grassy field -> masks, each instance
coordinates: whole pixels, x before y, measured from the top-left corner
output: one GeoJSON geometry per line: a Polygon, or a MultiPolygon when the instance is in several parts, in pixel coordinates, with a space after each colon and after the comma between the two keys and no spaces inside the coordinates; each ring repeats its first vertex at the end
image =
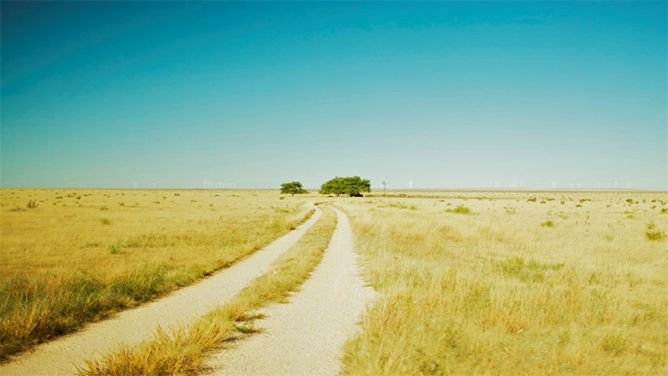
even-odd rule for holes
{"type": "Polygon", "coordinates": [[[336,227],[337,221],[335,212],[328,208],[323,208],[324,213],[312,228],[308,230],[300,240],[277,259],[267,273],[253,281],[228,303],[210,313],[190,327],[185,327],[172,333],[167,333],[159,330],[153,338],[135,347],[127,346],[105,355],[102,360],[91,360],[80,371],[80,375],[97,376],[153,375],[185,375],[194,374],[201,370],[201,365],[208,352],[220,348],[236,334],[253,332],[254,311],[272,302],[285,302],[290,293],[299,290],[299,286],[306,280],[315,266],[318,265],[336,227]]]}
{"type": "Polygon", "coordinates": [[[196,280],[218,269],[226,267],[295,227],[311,212],[305,198],[279,195],[277,191],[256,190],[155,190],[1,189],[0,253],[2,266],[0,274],[0,360],[42,341],[75,330],[85,323],[103,318],[115,311],[136,305],[196,280]]]}
{"type": "Polygon", "coordinates": [[[346,344],[343,374],[368,375],[427,375],[468,374],[540,375],[553,374],[593,375],[667,375],[668,322],[668,194],[664,192],[443,192],[417,192],[391,193],[393,197],[374,196],[361,199],[340,199],[337,204],[351,216],[358,252],[362,254],[366,276],[381,296],[364,316],[362,334],[346,344]]]}

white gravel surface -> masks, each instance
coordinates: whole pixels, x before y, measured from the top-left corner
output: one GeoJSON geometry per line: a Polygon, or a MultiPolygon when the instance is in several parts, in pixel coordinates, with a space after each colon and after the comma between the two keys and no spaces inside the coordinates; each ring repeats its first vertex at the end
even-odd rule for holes
{"type": "Polygon", "coordinates": [[[209,312],[235,295],[252,280],[265,273],[276,258],[299,240],[302,236],[321,216],[321,211],[316,208],[316,212],[306,221],[297,228],[241,261],[195,284],[178,290],[161,299],[130,310],[122,311],[110,319],[89,325],[77,332],[40,345],[33,351],[20,354],[8,363],[0,365],[0,375],[52,376],[61,375],[70,375],[76,372],[74,365],[82,365],[83,360],[90,359],[117,348],[120,344],[136,344],[150,337],[158,326],[167,329],[191,322],[209,312]]]}
{"type": "Polygon", "coordinates": [[[315,376],[334,375],[339,372],[341,349],[346,340],[355,334],[358,329],[359,316],[375,295],[372,288],[365,285],[359,274],[349,222],[346,215],[337,210],[338,224],[321,262],[315,269],[310,278],[304,282],[300,291],[290,298],[288,304],[274,304],[261,311],[267,318],[256,321],[256,327],[263,330],[233,344],[226,349],[215,354],[207,363],[211,374],[218,375],[254,375],[291,376],[304,375],[315,376]]]}

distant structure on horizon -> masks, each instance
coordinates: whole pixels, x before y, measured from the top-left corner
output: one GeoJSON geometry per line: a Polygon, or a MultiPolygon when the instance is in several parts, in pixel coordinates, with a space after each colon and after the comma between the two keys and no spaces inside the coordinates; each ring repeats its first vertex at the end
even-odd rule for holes
{"type": "Polygon", "coordinates": [[[231,183],[219,181],[203,181],[203,188],[206,189],[223,189],[236,188],[236,184],[235,183],[231,183]]]}

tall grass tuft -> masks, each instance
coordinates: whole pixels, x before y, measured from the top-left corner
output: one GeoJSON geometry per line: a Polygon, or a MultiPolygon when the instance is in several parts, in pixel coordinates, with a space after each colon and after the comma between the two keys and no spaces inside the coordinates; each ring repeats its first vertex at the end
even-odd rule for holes
{"type": "Polygon", "coordinates": [[[453,209],[446,209],[446,212],[450,213],[463,214],[467,214],[471,213],[470,208],[463,206],[459,205],[453,209]]]}

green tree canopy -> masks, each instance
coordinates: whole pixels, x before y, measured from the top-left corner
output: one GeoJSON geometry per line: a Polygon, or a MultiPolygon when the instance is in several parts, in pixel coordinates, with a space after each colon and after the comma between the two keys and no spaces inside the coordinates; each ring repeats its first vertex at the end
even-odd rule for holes
{"type": "Polygon", "coordinates": [[[302,182],[294,181],[293,182],[289,182],[281,184],[281,193],[284,194],[290,194],[292,195],[297,194],[308,193],[303,187],[301,183],[302,182]]]}
{"type": "Polygon", "coordinates": [[[325,194],[336,194],[337,196],[341,194],[347,194],[351,196],[361,196],[361,192],[370,192],[370,180],[362,179],[358,176],[352,177],[336,177],[321,185],[320,193],[325,194]]]}

